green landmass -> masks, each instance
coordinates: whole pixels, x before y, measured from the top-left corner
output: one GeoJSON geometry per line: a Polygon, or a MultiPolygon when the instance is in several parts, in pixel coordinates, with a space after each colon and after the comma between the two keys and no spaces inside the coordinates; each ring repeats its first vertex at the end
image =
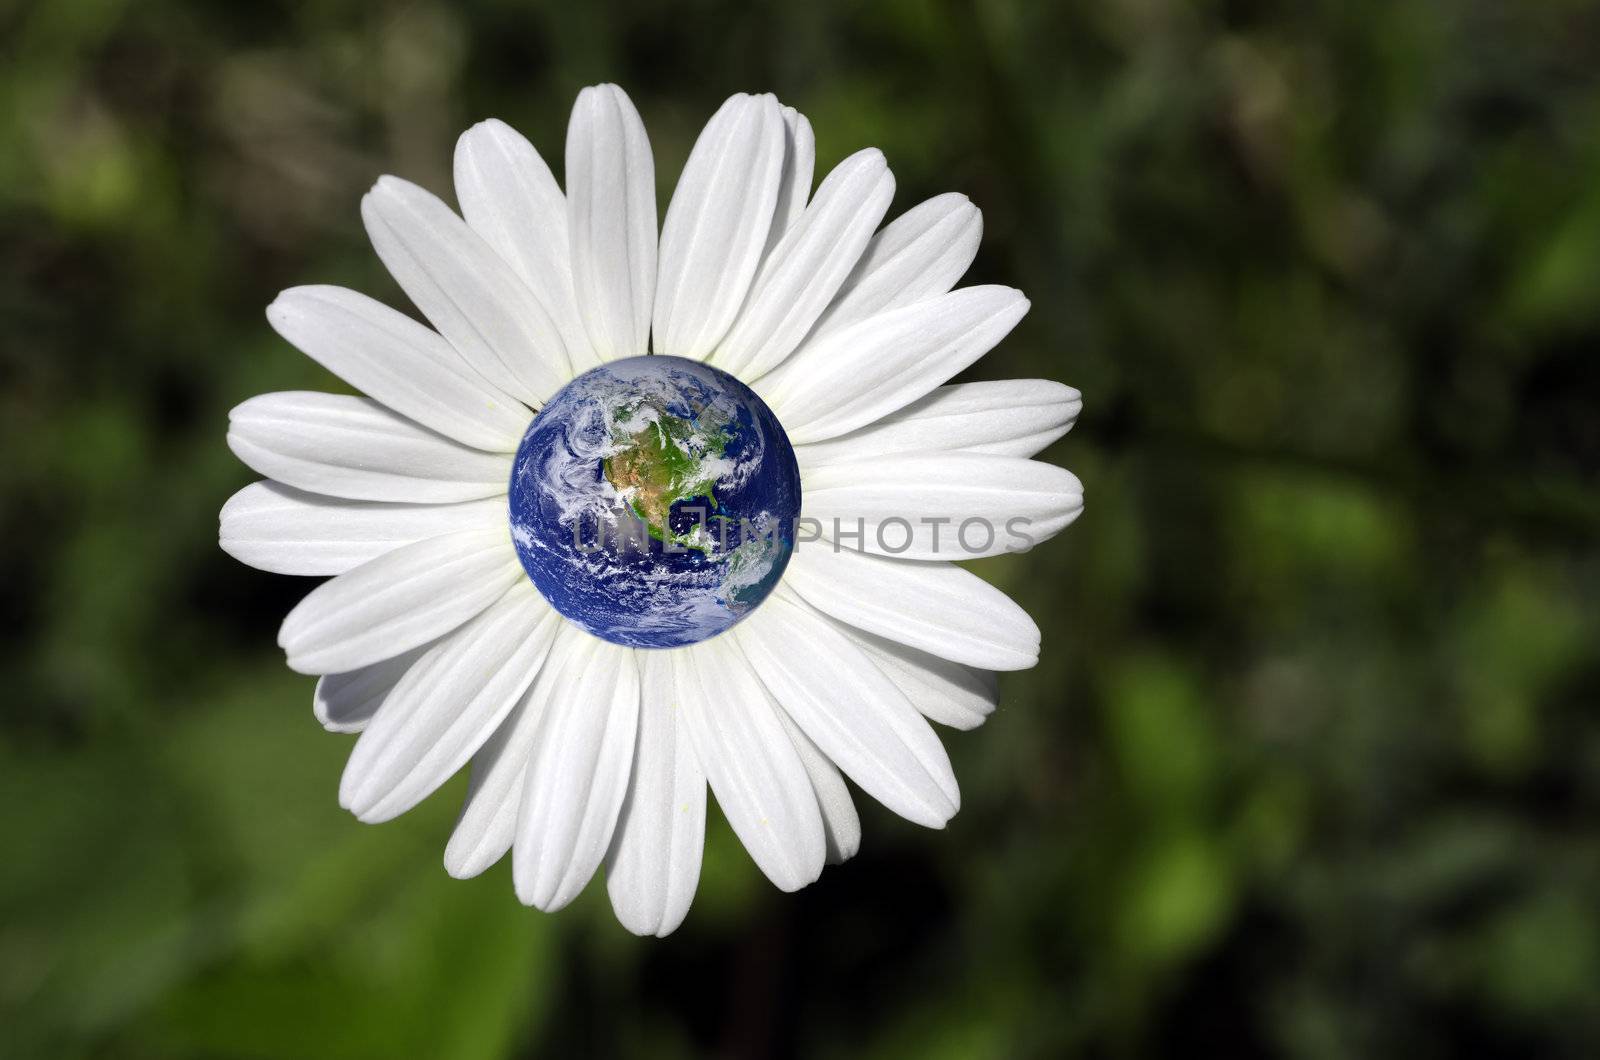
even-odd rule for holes
{"type": "Polygon", "coordinates": [[[619,493],[628,493],[630,509],[645,525],[650,536],[659,541],[707,553],[711,547],[688,534],[673,534],[669,520],[674,504],[700,497],[708,498],[710,509],[719,506],[714,492],[716,476],[708,471],[706,457],[722,455],[731,436],[723,425],[703,423],[704,414],[691,420],[656,409],[654,420],[645,428],[632,432],[628,428],[644,406],[619,413],[616,419],[618,433],[632,444],[604,461],[604,475],[619,493]]]}

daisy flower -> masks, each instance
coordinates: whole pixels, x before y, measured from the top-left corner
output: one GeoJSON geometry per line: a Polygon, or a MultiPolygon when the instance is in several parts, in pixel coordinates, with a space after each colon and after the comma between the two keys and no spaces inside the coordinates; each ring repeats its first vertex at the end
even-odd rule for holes
{"type": "Polygon", "coordinates": [[[980,211],[958,193],[930,198],[881,228],[895,185],[879,150],[851,154],[813,188],[814,139],[807,118],[767,94],[730,97],[699,135],[658,231],[653,155],[639,114],[617,86],[582,90],[567,128],[564,193],[535,147],[503,123],[487,120],[460,137],[453,167],[460,214],[419,186],[384,176],[361,202],[374,249],[431,327],[352,290],[316,285],[283,291],[266,315],[279,334],[367,397],[301,392],[258,395],[232,410],[227,443],[263,480],[238,492],[221,510],[221,547],[267,572],[330,577],[289,613],[278,636],[292,670],[317,676],[314,714],[329,731],[359,734],[339,787],[340,804],[368,823],[401,815],[470,763],[470,787],[443,860],[451,875],[472,877],[510,852],[517,897],[546,911],[571,903],[602,865],[616,916],[634,933],[665,935],[681,924],[699,882],[708,788],[756,864],[781,890],[797,890],[858,849],[861,827],[845,778],[905,819],[938,829],[958,811],[959,788],[932,722],[970,730],[996,707],[996,673],[1036,663],[1040,632],[1020,606],[955,561],[1023,549],[1058,532],[1081,511],[1081,484],[1067,471],[1030,458],[1069,429],[1080,407],[1076,390],[1043,380],[946,384],[1008,334],[1029,307],[1020,291],[995,285],[954,289],[980,243],[980,211]]]}

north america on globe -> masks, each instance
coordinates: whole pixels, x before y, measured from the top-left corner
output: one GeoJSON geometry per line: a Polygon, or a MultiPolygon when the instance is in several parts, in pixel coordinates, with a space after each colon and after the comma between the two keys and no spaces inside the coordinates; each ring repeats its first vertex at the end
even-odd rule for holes
{"type": "Polygon", "coordinates": [[[553,608],[592,634],[614,643],[643,648],[668,648],[698,642],[729,628],[764,599],[780,579],[790,557],[800,502],[799,474],[793,450],[776,418],[756,394],[724,371],[689,359],[654,355],[612,361],[578,376],[539,410],[518,448],[511,475],[509,503],[512,537],[521,565],[553,608]]]}

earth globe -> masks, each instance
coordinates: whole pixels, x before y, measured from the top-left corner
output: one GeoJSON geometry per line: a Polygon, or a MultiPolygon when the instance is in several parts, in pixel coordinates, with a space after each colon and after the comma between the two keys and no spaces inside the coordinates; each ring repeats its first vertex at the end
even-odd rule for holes
{"type": "Polygon", "coordinates": [[[670,648],[698,642],[729,628],[760,603],[778,583],[792,553],[801,493],[796,456],[781,426],[761,398],[730,374],[696,361],[660,354],[613,361],[591,369],[564,386],[535,416],[516,451],[509,488],[511,534],[521,565],[548,603],[595,637],[638,648],[670,648]]]}

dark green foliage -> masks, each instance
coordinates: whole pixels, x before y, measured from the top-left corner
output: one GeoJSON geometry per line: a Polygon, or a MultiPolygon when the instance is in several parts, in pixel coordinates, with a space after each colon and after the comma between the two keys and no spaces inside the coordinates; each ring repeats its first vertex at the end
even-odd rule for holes
{"type": "Polygon", "coordinates": [[[1306,1058],[1593,1055],[1600,1016],[1600,7],[1586,0],[1412,0],[783,3],[222,4],[62,0],[0,7],[0,851],[0,1056],[39,1057],[979,1056],[1289,1055],[1306,1058]],[[976,377],[1051,376],[1085,391],[1084,422],[1047,454],[1085,479],[1088,511],[1065,535],[1030,554],[979,565],[1038,617],[1047,647],[1039,669],[1003,679],[1003,707],[978,733],[949,735],[965,805],[945,833],[926,833],[863,801],[864,852],[799,896],[778,896],[716,820],[696,908],[672,939],[637,942],[613,922],[601,885],[553,918],[517,906],[504,864],[472,883],[450,881],[439,864],[461,781],[397,823],[363,827],[335,805],[345,738],[323,734],[273,645],[277,621],[307,585],[239,567],[215,547],[216,509],[251,476],[222,445],[227,408],[260,391],[339,386],[270,331],[261,311],[282,286],[342,282],[404,304],[365,243],[356,203],[378,174],[392,171],[446,194],[455,134],[491,114],[520,127],[559,169],[566,113],[579,86],[603,79],[628,87],[650,126],[665,198],[700,124],[730,91],[772,89],[813,117],[822,168],[867,143],[883,147],[898,178],[897,211],[941,190],[965,191],[985,210],[986,243],[970,280],[1023,287],[1034,310],[976,377]]]}

